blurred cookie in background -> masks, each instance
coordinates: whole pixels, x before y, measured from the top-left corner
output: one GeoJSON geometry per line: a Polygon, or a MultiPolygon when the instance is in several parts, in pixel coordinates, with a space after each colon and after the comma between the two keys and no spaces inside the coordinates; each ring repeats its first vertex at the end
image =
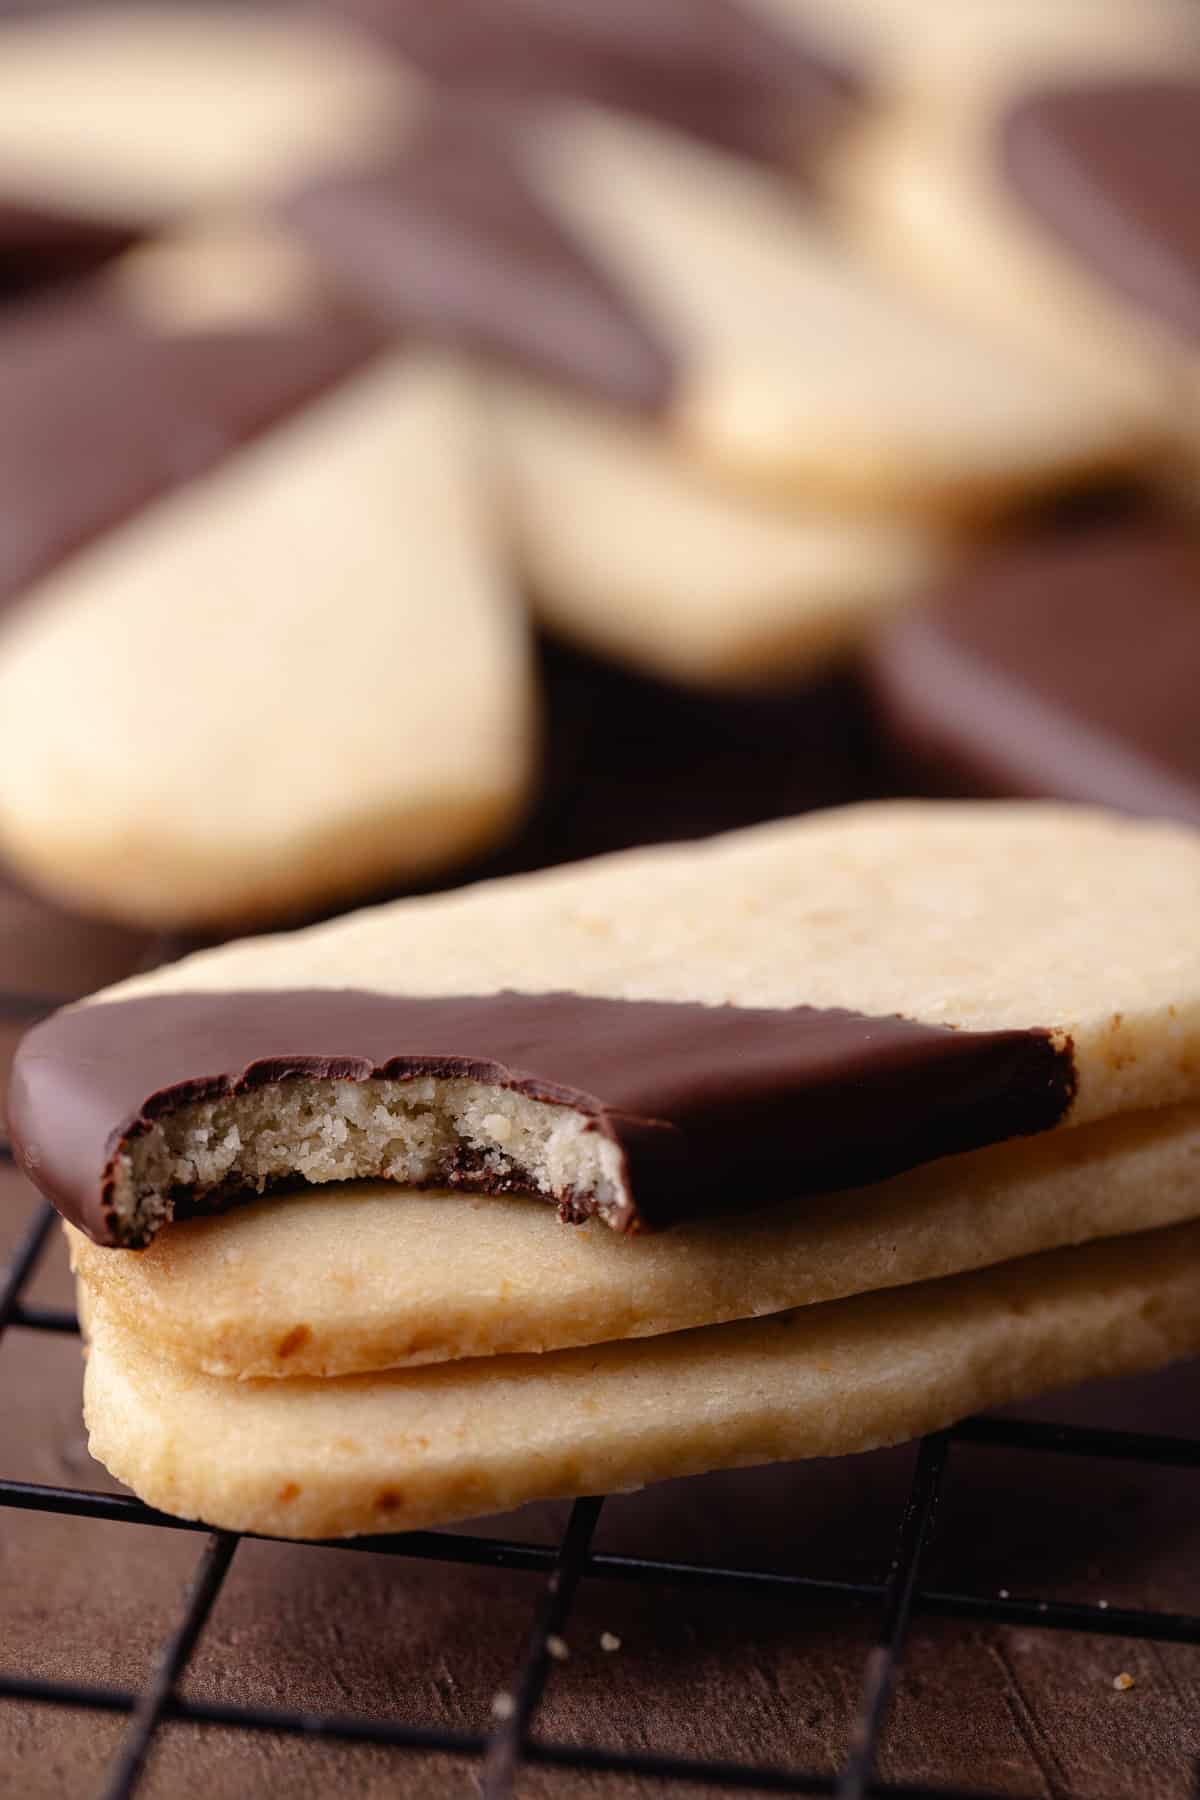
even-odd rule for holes
{"type": "Polygon", "coordinates": [[[294,912],[467,858],[513,825],[532,778],[535,709],[528,635],[490,531],[475,403],[467,375],[419,347],[384,347],[360,324],[314,307],[232,322],[224,309],[231,267],[216,286],[211,324],[197,316],[205,281],[181,282],[187,305],[173,329],[164,266],[188,247],[139,256],[140,283],[120,277],[30,312],[0,333],[0,375],[9,452],[0,458],[8,604],[0,645],[0,841],[13,866],[48,891],[97,912],[152,926],[210,926],[294,912]]]}
{"type": "Polygon", "coordinates": [[[376,56],[333,20],[303,13],[201,5],[177,8],[97,4],[89,7],[42,7],[0,16],[0,304],[86,274],[156,229],[194,210],[240,202],[286,178],[387,143],[421,84],[376,56]]]}
{"type": "Polygon", "coordinates": [[[1200,825],[1200,715],[1194,684],[1200,660],[1200,535],[1170,522],[1147,520],[1019,540],[999,547],[955,575],[938,603],[888,625],[866,653],[866,678],[885,730],[915,782],[944,792],[1018,795],[1087,802],[1200,825]]]}
{"type": "Polygon", "coordinates": [[[1149,0],[1133,9],[1122,0],[965,0],[946,7],[940,0],[745,0],[752,10],[779,30],[804,34],[858,69],[872,110],[901,104],[945,110],[976,105],[983,96],[1052,80],[1111,71],[1165,70],[1198,53],[1200,26],[1192,0],[1149,0]]]}
{"type": "MultiPolygon", "coordinates": [[[[84,906],[138,923],[217,932],[492,867],[714,828],[888,789],[895,778],[868,751],[846,667],[887,619],[923,602],[973,540],[1038,503],[1120,481],[1158,481],[1177,428],[1158,371],[1104,380],[977,318],[850,246],[801,174],[867,137],[897,85],[884,56],[838,48],[832,27],[719,1],[636,17],[578,6],[468,4],[368,18],[356,1],[341,15],[101,12],[14,22],[0,30],[0,152],[56,205],[124,207],[140,230],[185,213],[173,237],[119,257],[102,279],[8,318],[0,333],[0,388],[10,441],[0,445],[0,692],[23,750],[0,773],[0,847],[24,876],[84,906]],[[535,787],[536,699],[526,609],[558,641],[549,662],[572,701],[551,697],[552,734],[532,826],[519,828],[535,787]]],[[[1075,57],[1077,27],[1037,28],[1022,8],[998,38],[993,71],[1075,57]]],[[[983,70],[987,26],[974,8],[956,30],[983,70]]],[[[1165,56],[1183,28],[1164,0],[1152,54],[1165,56]]],[[[1129,34],[1113,23],[1096,39],[1118,64],[1129,34]]]]}
{"type": "Polygon", "coordinates": [[[661,122],[744,155],[788,163],[838,127],[861,99],[861,79],[852,59],[831,51],[824,31],[741,0],[660,0],[653,8],[623,0],[600,6],[589,0],[448,0],[432,7],[422,0],[331,0],[331,11],[363,26],[382,46],[460,97],[538,101],[569,96],[661,122]]]}
{"type": "Polygon", "coordinates": [[[0,199],[92,220],[161,225],[193,210],[239,203],[301,173],[378,148],[398,128],[420,83],[377,55],[333,19],[290,8],[262,9],[199,5],[174,8],[146,4],[41,10],[0,20],[0,199]]]}
{"type": "Polygon", "coordinates": [[[564,639],[666,680],[722,691],[779,691],[842,660],[882,616],[927,588],[951,555],[946,535],[915,519],[841,513],[818,502],[784,508],[756,504],[687,464],[653,429],[540,383],[498,377],[488,390],[518,568],[542,622],[564,639]]]}
{"type": "MultiPolygon", "coordinates": [[[[1195,456],[1200,296],[1200,247],[1196,238],[1193,173],[1200,153],[1200,21],[1191,7],[1159,6],[1144,10],[1064,5],[1040,9],[1054,29],[1043,44],[1032,31],[1027,52],[1013,39],[990,72],[937,96],[914,94],[845,136],[832,151],[825,172],[838,216],[869,255],[938,301],[1070,374],[1095,394],[1118,398],[1161,427],[1189,458],[1195,456]]],[[[979,16],[976,23],[981,66],[992,28],[979,16]]],[[[987,15],[1004,22],[1009,10],[997,7],[987,15]]]]}
{"type": "Polygon", "coordinates": [[[440,257],[445,329],[545,371],[549,346],[563,343],[565,313],[578,333],[554,372],[599,397],[646,412],[669,445],[736,490],[787,506],[826,503],[853,510],[902,509],[948,521],[991,514],[1029,495],[1144,465],[1157,449],[1154,430],[1129,407],[878,275],[836,238],[791,181],[677,133],[600,110],[573,105],[530,109],[484,130],[472,116],[460,132],[447,112],[439,116],[437,157],[416,136],[406,150],[376,167],[306,184],[285,203],[283,215],[380,324],[439,332],[429,255],[440,257]],[[542,241],[530,244],[524,216],[534,207],[553,222],[557,245],[571,245],[610,297],[602,362],[595,332],[579,347],[578,282],[555,281],[542,241]],[[453,189],[442,187],[436,237],[430,232],[429,172],[452,151],[459,161],[453,189]],[[499,288],[506,326],[501,344],[489,302],[499,288]],[[494,171],[503,163],[509,171],[503,196],[494,171]],[[519,225],[512,190],[524,193],[519,225]]]}

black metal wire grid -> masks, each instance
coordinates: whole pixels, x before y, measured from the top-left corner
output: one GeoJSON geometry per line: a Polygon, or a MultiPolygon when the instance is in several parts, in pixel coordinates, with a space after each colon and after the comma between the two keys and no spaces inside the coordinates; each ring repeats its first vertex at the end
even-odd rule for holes
{"type": "MultiPolygon", "coordinates": [[[[1012,1598],[925,1586],[920,1576],[948,1463],[956,1444],[969,1443],[1200,1470],[1200,1440],[980,1417],[923,1440],[899,1523],[891,1570],[881,1583],[598,1552],[591,1547],[603,1499],[576,1500],[558,1547],[436,1532],[335,1541],[334,1547],[366,1553],[522,1571],[545,1577],[533,1624],[491,1731],[471,1733],[389,1719],[191,1701],[176,1692],[236,1554],[241,1535],[164,1515],[129,1496],[0,1479],[0,1506],[203,1534],[206,1541],[148,1686],[140,1692],[34,1678],[0,1669],[0,1698],[124,1714],[129,1722],[102,1794],[104,1800],[127,1800],[136,1793],[155,1737],[170,1721],[388,1746],[399,1752],[449,1752],[477,1760],[484,1800],[508,1800],[523,1762],[756,1792],[835,1796],[835,1800],[995,1800],[980,1790],[890,1783],[875,1778],[876,1757],[913,1614],[1200,1645],[1200,1618],[1176,1613],[1012,1598]],[[549,1740],[534,1734],[538,1711],[553,1665],[550,1641],[566,1630],[578,1585],[587,1578],[772,1593],[800,1605],[834,1602],[874,1605],[881,1617],[877,1641],[869,1655],[845,1764],[837,1776],[791,1768],[697,1759],[549,1740]]],[[[74,1313],[25,1303],[23,1296],[49,1240],[54,1216],[48,1205],[38,1211],[0,1281],[0,1340],[8,1328],[68,1334],[79,1331],[74,1313]]]]}

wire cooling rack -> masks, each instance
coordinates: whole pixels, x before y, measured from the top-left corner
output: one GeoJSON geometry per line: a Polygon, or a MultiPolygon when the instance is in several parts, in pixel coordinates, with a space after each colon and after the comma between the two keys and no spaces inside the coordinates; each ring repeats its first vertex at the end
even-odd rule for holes
{"type": "MultiPolygon", "coordinates": [[[[176,1692],[236,1554],[241,1536],[163,1515],[131,1497],[0,1479],[0,1506],[201,1534],[205,1540],[175,1625],[161,1646],[153,1677],[141,1692],[33,1678],[0,1669],[0,1698],[125,1714],[129,1724],[102,1793],[104,1800],[127,1800],[136,1793],[154,1737],[168,1721],[390,1746],[398,1752],[449,1752],[477,1760],[485,1800],[507,1800],[523,1762],[765,1793],[829,1795],[848,1800],[884,1795],[894,1800],[992,1800],[983,1791],[889,1783],[874,1779],[875,1762],[910,1621],[915,1612],[964,1620],[1200,1645],[1200,1618],[1175,1613],[1015,1599],[924,1586],[920,1577],[947,1465],[958,1443],[1018,1448],[1029,1453],[1117,1459],[1149,1466],[1200,1469],[1200,1440],[978,1417],[923,1441],[898,1525],[894,1556],[886,1581],[873,1583],[597,1552],[590,1547],[604,1500],[590,1497],[575,1502],[558,1547],[436,1532],[336,1541],[336,1547],[376,1556],[397,1556],[526,1572],[543,1578],[535,1621],[510,1678],[505,1714],[489,1733],[469,1733],[378,1718],[191,1701],[176,1692]],[[566,1631],[578,1585],[590,1578],[786,1595],[794,1603],[868,1603],[879,1611],[878,1638],[867,1660],[848,1756],[838,1776],[740,1762],[712,1761],[547,1740],[534,1732],[551,1662],[550,1640],[566,1631]]],[[[22,1298],[49,1238],[54,1214],[40,1209],[0,1283],[0,1327],[73,1334],[79,1329],[72,1312],[26,1304],[22,1298]]]]}

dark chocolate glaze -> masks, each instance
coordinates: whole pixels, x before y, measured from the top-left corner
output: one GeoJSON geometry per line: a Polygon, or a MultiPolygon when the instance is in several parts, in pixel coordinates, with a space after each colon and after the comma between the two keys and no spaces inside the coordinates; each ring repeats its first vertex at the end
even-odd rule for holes
{"type": "Polygon", "coordinates": [[[0,302],[15,299],[41,287],[82,276],[131,246],[142,234],[142,227],[113,220],[93,219],[0,193],[0,302]]]}
{"type": "MultiPolygon", "coordinates": [[[[174,1106],[304,1076],[350,1080],[465,1077],[574,1109],[620,1146],[626,1191],[605,1218],[619,1230],[634,1231],[877,1180],[938,1157],[1054,1127],[1069,1108],[1076,1084],[1071,1046],[1038,1029],[978,1033],[840,1010],[770,1009],[505,992],[475,997],[397,997],[353,989],[161,995],[58,1012],[26,1035],[14,1063],[7,1108],[19,1164],[63,1213],[98,1243],[114,1243],[113,1160],[155,1117],[174,1106]]],[[[449,1170],[448,1179],[482,1192],[498,1186],[487,1171],[470,1165],[449,1170]]],[[[563,1215],[577,1219],[597,1210],[594,1195],[562,1195],[563,1215]]]]}
{"type": "Polygon", "coordinates": [[[224,330],[163,335],[125,309],[115,295],[89,283],[88,288],[34,302],[0,322],[0,602],[12,599],[78,547],[166,492],[212,468],[238,446],[272,425],[364,362],[376,341],[366,325],[328,318],[299,327],[224,330]]]}
{"type": "Polygon", "coordinates": [[[858,78],[844,63],[797,31],[776,28],[759,11],[730,0],[499,0],[335,0],[339,11],[350,15],[435,79],[461,91],[532,98],[565,95],[648,116],[741,153],[766,158],[785,158],[838,124],[858,92],[858,78]]]}
{"type": "Polygon", "coordinates": [[[1019,100],[1002,124],[1001,143],[1004,170],[1025,202],[1072,250],[1119,291],[1193,341],[1200,341],[1200,80],[1146,79],[1038,92],[1019,100]]]}
{"type": "Polygon", "coordinates": [[[900,618],[881,633],[865,657],[866,680],[893,740],[942,791],[997,793],[1108,805],[1134,813],[1175,818],[1200,826],[1200,540],[1168,525],[1145,524],[1035,538],[1000,548],[964,570],[936,605],[900,618]]]}
{"type": "Polygon", "coordinates": [[[516,121],[500,112],[445,105],[413,143],[383,166],[321,177],[288,198],[281,208],[285,220],[326,264],[329,272],[379,324],[515,359],[543,374],[586,387],[607,400],[634,410],[652,411],[664,405],[672,384],[671,354],[632,302],[544,205],[522,169],[516,121]]]}

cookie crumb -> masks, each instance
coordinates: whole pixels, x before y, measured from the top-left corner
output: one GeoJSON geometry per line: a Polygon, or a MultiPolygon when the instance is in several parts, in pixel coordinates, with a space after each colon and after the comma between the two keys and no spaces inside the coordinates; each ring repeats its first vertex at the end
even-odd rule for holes
{"type": "Polygon", "coordinates": [[[622,1646],[622,1638],[607,1630],[601,1633],[599,1641],[601,1649],[606,1652],[612,1653],[620,1650],[622,1646]]]}
{"type": "Polygon", "coordinates": [[[498,1720],[506,1721],[512,1718],[515,1710],[515,1703],[512,1694],[506,1691],[499,1691],[493,1696],[490,1706],[491,1716],[498,1720]]]}
{"type": "Polygon", "coordinates": [[[502,1113],[490,1113],[483,1118],[482,1123],[483,1128],[496,1142],[503,1143],[508,1142],[513,1134],[512,1120],[502,1113]]]}
{"type": "Polygon", "coordinates": [[[568,1645],[562,1637],[556,1634],[551,1634],[546,1639],[546,1650],[553,1659],[560,1662],[566,1661],[570,1654],[568,1645]]]}
{"type": "Polygon", "coordinates": [[[1123,1692],[1132,1689],[1135,1685],[1135,1679],[1127,1672],[1121,1672],[1113,1678],[1112,1686],[1115,1690],[1123,1692]]]}

